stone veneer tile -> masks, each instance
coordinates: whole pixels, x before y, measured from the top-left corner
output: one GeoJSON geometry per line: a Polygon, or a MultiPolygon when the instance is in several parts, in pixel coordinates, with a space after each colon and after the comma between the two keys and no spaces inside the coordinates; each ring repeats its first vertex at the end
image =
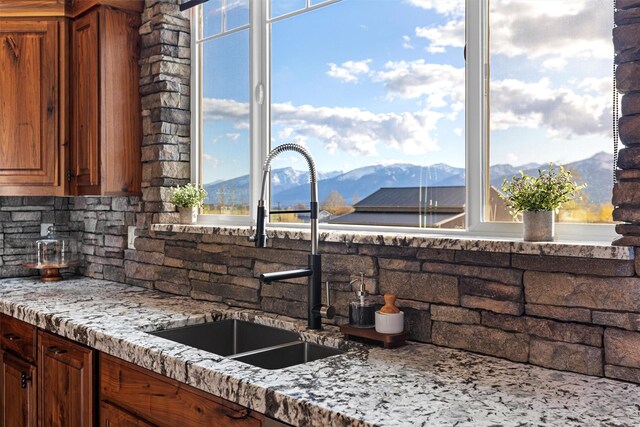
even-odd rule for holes
{"type": "Polygon", "coordinates": [[[607,278],[603,277],[540,272],[525,272],[524,279],[525,299],[527,303],[573,307],[591,308],[595,309],[640,312],[640,278],[607,278]]]}
{"type": "Polygon", "coordinates": [[[592,315],[593,323],[601,325],[612,326],[623,329],[635,331],[640,331],[640,314],[612,312],[606,312],[594,311],[592,315]]]}
{"type": "Polygon", "coordinates": [[[636,369],[627,367],[623,367],[605,364],[604,369],[604,375],[609,378],[612,378],[636,383],[640,383],[640,369],[636,369]]]}
{"type": "Polygon", "coordinates": [[[379,285],[381,294],[392,293],[396,294],[398,298],[415,300],[420,301],[455,305],[459,304],[458,283],[457,277],[426,273],[406,272],[386,270],[380,270],[380,280],[379,285]]]}
{"type": "Polygon", "coordinates": [[[582,308],[574,308],[562,307],[547,305],[525,304],[525,312],[527,315],[554,319],[559,320],[586,323],[591,323],[591,310],[582,308]]]}
{"type": "Polygon", "coordinates": [[[547,257],[531,255],[526,255],[514,254],[512,257],[512,267],[528,270],[552,272],[558,272],[604,276],[633,276],[635,272],[634,263],[630,260],[615,260],[589,259],[570,257],[547,257]]]}
{"type": "Polygon", "coordinates": [[[429,262],[424,262],[421,270],[427,272],[472,277],[499,282],[504,284],[515,285],[520,285],[522,278],[522,271],[513,269],[478,266],[429,262]]]}
{"type": "Polygon", "coordinates": [[[432,342],[437,345],[467,350],[484,354],[500,357],[519,362],[527,362],[529,354],[529,337],[525,334],[507,332],[478,325],[465,325],[442,322],[433,322],[432,329],[432,342]]]}
{"type": "Polygon", "coordinates": [[[511,316],[484,312],[482,315],[482,324],[487,326],[504,330],[525,333],[543,338],[570,343],[583,344],[596,347],[602,347],[602,342],[603,328],[598,326],[592,326],[576,324],[523,316],[511,316]]]}
{"type": "Polygon", "coordinates": [[[529,362],[533,364],[549,368],[591,375],[596,375],[600,376],[603,374],[602,355],[602,349],[584,345],[542,340],[532,336],[530,346],[530,355],[529,362]]]}
{"type": "Polygon", "coordinates": [[[471,295],[489,298],[493,299],[520,302],[523,295],[522,287],[520,286],[505,285],[500,283],[469,277],[460,277],[460,293],[463,295],[471,295]]]}
{"type": "Polygon", "coordinates": [[[521,302],[506,301],[477,296],[467,295],[461,295],[461,306],[469,308],[483,309],[497,313],[516,315],[522,315],[524,308],[521,302]]]}
{"type": "Polygon", "coordinates": [[[480,312],[460,307],[436,305],[432,304],[430,308],[431,312],[431,320],[436,321],[441,321],[450,323],[473,324],[479,324],[481,320],[480,312]]]}
{"type": "Polygon", "coordinates": [[[621,330],[610,328],[605,329],[604,339],[605,359],[607,364],[636,368],[640,368],[640,333],[621,330]]]}

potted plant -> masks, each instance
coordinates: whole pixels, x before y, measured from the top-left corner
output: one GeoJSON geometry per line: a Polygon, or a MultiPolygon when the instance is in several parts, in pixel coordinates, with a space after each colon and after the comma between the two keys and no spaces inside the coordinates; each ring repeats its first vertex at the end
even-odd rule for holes
{"type": "Polygon", "coordinates": [[[203,205],[203,200],[207,197],[207,193],[201,186],[197,186],[191,183],[189,183],[183,186],[172,187],[172,192],[170,202],[174,204],[177,207],[180,214],[180,224],[194,224],[197,220],[198,208],[203,205]]]}
{"type": "Polygon", "coordinates": [[[524,241],[553,241],[554,235],[554,213],[565,203],[576,198],[578,194],[586,185],[579,185],[573,181],[571,172],[565,171],[564,166],[554,167],[553,163],[549,163],[549,169],[538,169],[538,176],[527,175],[521,170],[519,176],[513,176],[511,180],[504,179],[500,196],[504,200],[511,213],[515,217],[522,212],[524,227],[524,241]]]}

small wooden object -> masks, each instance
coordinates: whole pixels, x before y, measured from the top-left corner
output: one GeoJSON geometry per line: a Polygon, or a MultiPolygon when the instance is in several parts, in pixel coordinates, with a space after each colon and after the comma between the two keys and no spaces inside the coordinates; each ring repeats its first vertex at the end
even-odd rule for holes
{"type": "Polygon", "coordinates": [[[384,294],[384,299],[385,303],[383,307],[378,310],[382,313],[387,314],[396,314],[400,312],[400,311],[396,306],[395,304],[396,296],[395,294],[384,294]]]}
{"type": "Polygon", "coordinates": [[[389,348],[387,349],[396,348],[405,345],[409,335],[407,331],[397,334],[383,334],[376,332],[374,327],[368,328],[360,328],[354,327],[348,324],[340,325],[340,331],[344,334],[346,338],[355,337],[363,338],[383,343],[384,348],[389,348]]]}

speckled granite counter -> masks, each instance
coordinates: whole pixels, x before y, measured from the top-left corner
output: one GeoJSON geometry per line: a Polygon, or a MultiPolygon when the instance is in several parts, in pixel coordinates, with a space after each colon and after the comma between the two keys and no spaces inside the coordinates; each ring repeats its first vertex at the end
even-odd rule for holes
{"type": "MultiPolygon", "coordinates": [[[[345,425],[423,426],[546,425],[608,425],[625,426],[640,425],[639,386],[604,379],[554,371],[427,345],[411,345],[395,350],[357,348],[346,354],[277,371],[268,371],[149,335],[144,332],[228,317],[238,318],[304,331],[304,322],[248,310],[230,309],[223,305],[201,302],[105,281],[79,278],[49,285],[33,279],[0,279],[0,311],[50,331],[292,424],[320,426],[345,425]]],[[[305,339],[330,345],[341,345],[341,340],[334,330],[320,333],[304,333],[305,339]]]]}

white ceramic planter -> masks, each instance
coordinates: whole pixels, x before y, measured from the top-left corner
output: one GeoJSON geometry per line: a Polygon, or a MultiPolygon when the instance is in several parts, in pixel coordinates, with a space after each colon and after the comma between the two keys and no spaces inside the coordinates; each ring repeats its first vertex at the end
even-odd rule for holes
{"type": "Polygon", "coordinates": [[[554,219],[554,211],[540,211],[536,212],[528,211],[524,211],[523,214],[524,232],[523,237],[524,241],[543,242],[553,241],[555,236],[554,219]]]}
{"type": "Polygon", "coordinates": [[[180,224],[194,224],[197,222],[198,208],[196,207],[191,208],[179,207],[178,209],[180,217],[180,224]]]}

